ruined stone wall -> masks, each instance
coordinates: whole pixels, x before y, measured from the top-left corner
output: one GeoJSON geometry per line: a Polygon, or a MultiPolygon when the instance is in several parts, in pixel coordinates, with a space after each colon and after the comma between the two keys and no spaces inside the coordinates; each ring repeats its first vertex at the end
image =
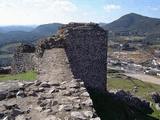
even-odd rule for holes
{"type": "Polygon", "coordinates": [[[91,23],[87,24],[71,23],[64,26],[60,29],[56,35],[50,37],[40,41],[37,43],[35,53],[27,53],[28,50],[21,49],[15,56],[14,70],[20,72],[26,71],[28,66],[30,70],[33,66],[39,72],[37,80],[28,87],[26,87],[24,91],[26,94],[27,98],[23,100],[23,105],[18,103],[18,98],[15,102],[22,106],[26,103],[32,103],[33,107],[30,111],[32,111],[26,116],[30,116],[34,120],[47,120],[51,119],[64,120],[100,120],[100,118],[98,117],[94,107],[94,101],[92,101],[93,96],[91,91],[96,92],[104,93],[106,90],[107,58],[107,32],[105,31],[96,24],[91,23]],[[34,108],[41,109],[38,111],[34,108]],[[33,96],[36,94],[37,97],[33,96]]]}
{"type": "MultiPolygon", "coordinates": [[[[37,43],[36,47],[35,54],[38,58],[42,58],[43,56],[44,51],[48,49],[59,48],[64,48],[67,56],[68,57],[70,66],[73,74],[76,79],[80,79],[84,81],[87,88],[96,89],[100,90],[101,91],[105,91],[106,89],[106,85],[107,57],[107,32],[100,27],[96,24],[92,23],[85,24],[79,23],[71,23],[66,25],[65,25],[59,30],[57,34],[43,40],[41,40],[37,43]]],[[[33,68],[35,65],[38,70],[39,65],[41,64],[39,60],[33,62],[32,57],[32,56],[27,55],[27,53],[23,54],[19,53],[14,55],[16,56],[15,57],[14,70],[20,72],[28,70],[33,68]]]]}
{"type": "Polygon", "coordinates": [[[42,57],[44,52],[46,49],[59,48],[64,48],[68,57],[70,66],[73,74],[76,79],[80,79],[84,81],[87,88],[96,89],[100,90],[101,91],[105,91],[106,89],[106,84],[107,58],[107,32],[98,26],[98,24],[91,23],[87,24],[75,23],[71,23],[66,25],[65,25],[58,31],[57,35],[51,37],[46,39],[46,40],[39,41],[36,48],[37,48],[36,54],[38,57],[42,57]]]}
{"type": "Polygon", "coordinates": [[[25,71],[33,70],[34,69],[34,65],[33,60],[34,54],[28,53],[16,53],[15,55],[14,53],[12,64],[12,68],[11,72],[15,74],[16,73],[27,72],[25,71]]]}
{"type": "Polygon", "coordinates": [[[106,62],[107,58],[107,32],[105,31],[96,24],[91,23],[89,24],[80,24],[74,23],[65,26],[61,29],[64,29],[65,43],[65,47],[66,53],[68,57],[71,68],[73,73],[76,78],[83,80],[87,88],[96,89],[100,90],[101,91],[105,91],[106,89],[106,73],[107,66],[106,62]]]}
{"type": "Polygon", "coordinates": [[[34,68],[35,63],[33,62],[34,54],[35,49],[34,46],[29,45],[25,44],[25,45],[23,44],[19,46],[18,46],[15,53],[14,54],[11,67],[12,67],[12,68],[11,72],[15,74],[16,73],[27,72],[25,71],[33,70],[34,68]]]}

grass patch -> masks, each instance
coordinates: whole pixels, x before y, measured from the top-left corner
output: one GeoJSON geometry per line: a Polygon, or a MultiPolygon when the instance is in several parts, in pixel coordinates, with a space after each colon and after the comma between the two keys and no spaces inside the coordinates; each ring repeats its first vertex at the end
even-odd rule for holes
{"type": "MultiPolygon", "coordinates": [[[[160,85],[153,84],[151,83],[147,83],[139,80],[133,79],[135,78],[128,77],[122,74],[118,73],[108,73],[107,85],[109,90],[114,89],[123,89],[124,91],[128,91],[135,96],[136,96],[140,98],[145,99],[149,101],[153,102],[151,98],[150,93],[155,92],[160,92],[160,85]],[[136,92],[134,91],[133,90],[135,86],[137,87],[137,91],[136,92]]],[[[154,111],[150,116],[157,118],[160,118],[160,111],[157,111],[154,106],[153,104],[152,108],[154,111]]]]}
{"type": "Polygon", "coordinates": [[[109,74],[108,79],[108,87],[109,91],[111,89],[122,89],[126,91],[128,91],[135,95],[136,96],[146,99],[149,99],[150,93],[155,92],[155,91],[160,92],[160,85],[153,84],[144,82],[139,80],[133,79],[135,78],[128,77],[124,75],[116,73],[111,73],[113,74],[109,74]],[[134,87],[137,87],[137,92],[133,92],[134,87]]]}
{"type": "Polygon", "coordinates": [[[13,74],[0,75],[0,81],[7,80],[30,80],[28,81],[32,80],[36,80],[37,76],[37,73],[33,71],[30,71],[22,73],[11,75],[13,74]]]}

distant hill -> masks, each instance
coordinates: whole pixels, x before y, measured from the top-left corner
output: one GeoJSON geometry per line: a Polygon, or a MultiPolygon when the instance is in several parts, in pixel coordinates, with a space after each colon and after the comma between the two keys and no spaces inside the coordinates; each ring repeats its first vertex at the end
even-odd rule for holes
{"type": "Polygon", "coordinates": [[[125,15],[120,18],[117,20],[113,22],[103,26],[104,29],[107,29],[112,31],[116,33],[127,35],[131,34],[136,35],[146,35],[158,33],[160,30],[160,19],[154,18],[152,18],[148,17],[133,13],[131,13],[126,15],[125,15]]]}
{"type": "Polygon", "coordinates": [[[32,31],[35,33],[42,33],[46,35],[50,35],[57,32],[57,30],[63,25],[59,23],[54,23],[52,24],[46,24],[38,26],[37,28],[32,31]]]}
{"type": "Polygon", "coordinates": [[[36,28],[36,26],[34,25],[30,26],[0,26],[0,33],[5,33],[13,31],[20,31],[29,32],[36,28]]]}
{"type": "MultiPolygon", "coordinates": [[[[11,31],[7,32],[2,32],[0,31],[0,45],[9,44],[7,43],[23,42],[33,42],[38,40],[38,39],[46,37],[56,33],[59,28],[59,26],[60,28],[62,24],[58,23],[53,23],[51,24],[46,24],[38,26],[39,27],[34,28],[30,31],[22,30],[22,28],[19,32],[19,30],[17,31],[18,28],[15,29],[17,30],[12,29],[11,31]]],[[[1,31],[2,29],[0,28],[1,31]]],[[[6,27],[5,29],[7,29],[6,27]]],[[[4,31],[4,28],[3,29],[4,31]]]]}

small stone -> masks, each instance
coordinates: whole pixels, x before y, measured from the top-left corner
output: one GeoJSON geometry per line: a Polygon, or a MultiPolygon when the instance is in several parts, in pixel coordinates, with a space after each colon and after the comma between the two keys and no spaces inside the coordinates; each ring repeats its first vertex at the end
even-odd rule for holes
{"type": "Polygon", "coordinates": [[[34,91],[29,91],[27,95],[30,96],[37,97],[38,96],[36,92],[34,91]]]}
{"type": "Polygon", "coordinates": [[[84,87],[82,87],[81,86],[80,91],[86,91],[88,90],[84,87]]]}
{"type": "Polygon", "coordinates": [[[54,106],[58,104],[58,101],[52,101],[51,105],[54,106]]]}
{"type": "Polygon", "coordinates": [[[38,96],[38,100],[43,100],[52,98],[55,97],[50,95],[50,94],[42,94],[38,96]]]}
{"type": "Polygon", "coordinates": [[[89,119],[91,120],[102,120],[98,117],[94,118],[89,119]]]}
{"type": "Polygon", "coordinates": [[[91,99],[90,98],[85,101],[81,103],[83,104],[83,105],[91,107],[92,105],[93,107],[93,103],[91,99]]]}
{"type": "Polygon", "coordinates": [[[84,115],[88,118],[92,118],[93,116],[93,112],[91,111],[83,111],[84,115]]]}
{"type": "Polygon", "coordinates": [[[81,96],[88,97],[90,96],[88,92],[85,92],[81,94],[81,96]]]}
{"type": "Polygon", "coordinates": [[[61,90],[66,90],[66,87],[64,86],[59,86],[58,89],[61,90]]]}
{"type": "Polygon", "coordinates": [[[24,88],[25,84],[21,82],[18,82],[18,85],[20,88],[24,88]]]}
{"type": "Polygon", "coordinates": [[[23,112],[25,111],[23,111],[19,109],[15,108],[11,110],[11,115],[13,116],[17,116],[25,113],[23,112]]]}
{"type": "Polygon", "coordinates": [[[38,80],[37,79],[34,83],[35,86],[39,86],[42,82],[41,82],[38,80]]]}
{"type": "Polygon", "coordinates": [[[0,91],[0,101],[6,99],[7,93],[4,91],[0,91]]]}
{"type": "Polygon", "coordinates": [[[40,105],[40,107],[44,107],[49,103],[47,101],[43,101],[40,105]]]}
{"type": "Polygon", "coordinates": [[[81,99],[76,99],[75,102],[77,103],[81,103],[81,99]]]}
{"type": "Polygon", "coordinates": [[[84,82],[80,82],[80,86],[83,87],[84,87],[84,82]]]}
{"type": "Polygon", "coordinates": [[[59,104],[66,104],[70,103],[70,100],[68,98],[64,97],[59,100],[59,104]]]}
{"type": "Polygon", "coordinates": [[[68,90],[72,93],[71,94],[80,92],[77,90],[79,89],[71,88],[68,90]]]}
{"type": "Polygon", "coordinates": [[[71,96],[71,92],[69,91],[65,91],[61,94],[64,96],[71,96]]]}
{"type": "Polygon", "coordinates": [[[59,111],[71,111],[73,108],[73,106],[69,104],[70,105],[60,105],[59,107],[59,111]]]}
{"type": "Polygon", "coordinates": [[[65,81],[60,84],[63,85],[67,83],[67,81],[65,81]]]}
{"type": "Polygon", "coordinates": [[[50,86],[51,85],[46,82],[43,82],[39,85],[42,87],[44,87],[49,88],[50,86]]]}
{"type": "Polygon", "coordinates": [[[71,117],[79,120],[86,120],[88,119],[84,116],[85,115],[80,112],[71,112],[71,117]]]}
{"type": "Polygon", "coordinates": [[[35,90],[33,91],[38,92],[44,92],[46,90],[42,87],[38,88],[35,90]]]}
{"type": "Polygon", "coordinates": [[[26,95],[23,90],[19,90],[16,95],[18,97],[22,97],[22,98],[26,97],[26,95]]]}
{"type": "Polygon", "coordinates": [[[43,111],[43,112],[48,114],[52,112],[52,109],[47,109],[43,111]]]}
{"type": "Polygon", "coordinates": [[[53,94],[45,94],[44,97],[46,99],[53,99],[54,98],[53,94]]]}
{"type": "Polygon", "coordinates": [[[72,105],[75,107],[73,108],[80,109],[81,109],[81,107],[79,103],[72,105]]]}
{"type": "Polygon", "coordinates": [[[60,83],[56,83],[51,81],[52,82],[47,83],[50,84],[52,86],[60,86],[60,83]]]}
{"type": "Polygon", "coordinates": [[[69,87],[72,88],[80,88],[80,84],[77,82],[71,82],[71,84],[69,84],[69,87]]]}
{"type": "Polygon", "coordinates": [[[34,84],[34,82],[28,82],[23,86],[28,87],[34,84]]]}
{"type": "Polygon", "coordinates": [[[55,92],[58,92],[60,90],[56,89],[58,88],[52,87],[49,91],[50,95],[51,94],[55,92]]]}

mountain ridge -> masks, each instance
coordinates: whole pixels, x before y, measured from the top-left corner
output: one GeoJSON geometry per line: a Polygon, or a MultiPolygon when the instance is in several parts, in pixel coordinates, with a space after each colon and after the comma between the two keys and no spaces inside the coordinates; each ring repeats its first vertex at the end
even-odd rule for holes
{"type": "Polygon", "coordinates": [[[146,35],[156,33],[159,31],[160,31],[160,19],[158,18],[153,18],[149,17],[134,13],[129,13],[131,14],[127,14],[112,22],[102,27],[106,30],[109,30],[114,32],[116,33],[123,34],[123,33],[127,35],[131,34],[142,35],[146,35]]]}
{"type": "Polygon", "coordinates": [[[4,33],[0,31],[0,45],[7,44],[7,43],[22,42],[34,42],[41,38],[47,37],[51,35],[56,33],[60,26],[61,28],[62,24],[60,23],[49,23],[51,24],[46,24],[38,26],[30,31],[21,31],[23,30],[19,31],[21,30],[17,31],[16,30],[12,31],[9,31],[5,33],[4,33]]]}

